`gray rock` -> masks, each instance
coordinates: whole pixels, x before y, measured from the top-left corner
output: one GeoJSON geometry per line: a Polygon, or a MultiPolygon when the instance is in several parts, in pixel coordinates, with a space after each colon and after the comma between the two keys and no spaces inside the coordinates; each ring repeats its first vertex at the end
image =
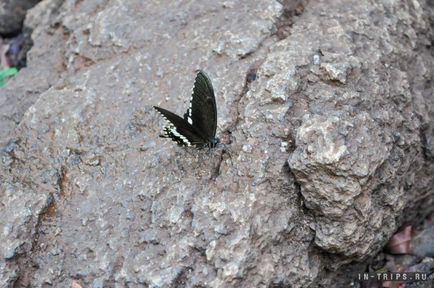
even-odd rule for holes
{"type": "Polygon", "coordinates": [[[60,86],[64,85],[61,80],[59,82],[60,74],[66,69],[63,62],[64,52],[63,44],[64,32],[57,27],[58,19],[56,18],[62,17],[57,13],[63,0],[52,0],[48,1],[43,1],[27,12],[24,30],[28,31],[32,30],[32,38],[36,40],[31,50],[27,55],[27,62],[28,68],[21,69],[18,75],[9,79],[5,88],[0,91],[0,144],[4,142],[7,136],[20,122],[25,113],[36,101],[41,93],[57,83],[60,86]]]}
{"type": "Polygon", "coordinates": [[[430,227],[432,228],[425,229],[417,235],[416,236],[412,238],[411,245],[411,254],[417,255],[418,256],[422,258],[426,257],[430,257],[433,258],[434,256],[434,227],[430,227]]]}
{"type": "Polygon", "coordinates": [[[22,28],[23,23],[26,13],[26,11],[38,3],[41,0],[3,0],[0,6],[0,35],[7,35],[18,34],[22,28]]]}
{"type": "Polygon", "coordinates": [[[415,207],[419,212],[432,210],[434,164],[429,156],[432,119],[432,56],[427,46],[433,38],[430,16],[433,8],[425,3],[341,1],[311,2],[294,14],[277,1],[169,1],[164,6],[154,1],[66,1],[46,0],[29,10],[25,24],[33,29],[34,46],[29,55],[29,65],[0,92],[2,118],[12,120],[0,126],[3,145],[0,170],[0,242],[0,283],[5,286],[70,287],[75,280],[85,287],[267,287],[273,285],[287,287],[348,287],[353,277],[336,282],[334,278],[352,262],[374,255],[386,242],[400,224],[416,218],[415,207]],[[181,115],[187,107],[196,69],[200,68],[209,74],[215,87],[219,115],[218,134],[231,143],[209,152],[184,149],[158,136],[163,123],[151,105],[161,105],[181,115]],[[287,17],[304,12],[290,21],[287,17]]]}

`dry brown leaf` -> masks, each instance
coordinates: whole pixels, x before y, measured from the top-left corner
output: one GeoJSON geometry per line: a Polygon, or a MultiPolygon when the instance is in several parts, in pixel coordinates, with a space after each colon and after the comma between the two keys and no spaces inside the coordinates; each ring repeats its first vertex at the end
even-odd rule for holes
{"type": "Polygon", "coordinates": [[[74,281],[73,279],[71,288],[83,288],[75,279],[74,281]]]}
{"type": "Polygon", "coordinates": [[[387,245],[387,248],[391,254],[408,254],[410,249],[410,242],[412,238],[412,226],[410,225],[406,225],[403,230],[394,234],[389,241],[387,245]]]}

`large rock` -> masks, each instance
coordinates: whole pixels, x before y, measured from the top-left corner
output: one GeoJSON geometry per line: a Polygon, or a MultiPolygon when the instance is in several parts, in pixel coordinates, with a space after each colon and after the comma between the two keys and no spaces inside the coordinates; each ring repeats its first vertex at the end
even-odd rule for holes
{"type": "MultiPolygon", "coordinates": [[[[0,211],[0,286],[70,287],[74,281],[86,287],[268,287],[348,287],[354,278],[353,273],[337,279],[344,272],[360,272],[360,265],[347,266],[377,253],[399,225],[415,219],[414,209],[423,214],[432,211],[434,194],[433,133],[433,59],[429,49],[433,36],[431,28],[433,7],[422,1],[370,2],[337,0],[294,4],[274,1],[165,1],[165,5],[152,1],[81,1],[76,3],[52,0],[42,2],[30,11],[25,24],[33,29],[34,47],[29,54],[29,67],[8,83],[8,90],[0,90],[0,100],[15,109],[13,121],[0,129],[3,136],[0,196],[2,207],[0,211]],[[182,114],[187,107],[196,69],[200,68],[208,72],[215,86],[219,113],[219,137],[226,139],[227,146],[209,152],[183,149],[157,135],[164,123],[151,106],[160,105],[182,114]],[[13,92],[21,99],[32,96],[27,102],[13,100],[13,92]],[[23,85],[30,80],[34,87],[23,85]]],[[[10,119],[9,109],[0,111],[2,118],[10,119]]]]}
{"type": "Polygon", "coordinates": [[[32,31],[31,37],[35,40],[31,50],[27,55],[27,64],[29,68],[21,69],[18,77],[9,78],[6,86],[0,90],[0,144],[6,141],[6,137],[20,122],[24,114],[36,101],[41,93],[45,91],[57,82],[61,74],[65,72],[64,57],[66,44],[64,40],[65,31],[57,26],[62,15],[58,14],[60,6],[63,2],[63,0],[50,1],[43,1],[27,13],[24,30],[26,35],[32,31]]]}

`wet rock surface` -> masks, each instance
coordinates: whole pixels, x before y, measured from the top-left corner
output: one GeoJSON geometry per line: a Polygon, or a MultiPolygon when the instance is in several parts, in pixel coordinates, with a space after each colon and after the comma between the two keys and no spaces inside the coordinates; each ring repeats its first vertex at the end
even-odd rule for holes
{"type": "Polygon", "coordinates": [[[34,45],[28,56],[28,66],[0,92],[1,141],[0,240],[0,286],[69,287],[74,283],[89,287],[264,287],[275,285],[282,287],[348,287],[362,267],[347,264],[375,255],[404,221],[413,221],[432,211],[434,195],[434,164],[432,156],[433,107],[432,3],[422,1],[387,2],[333,1],[320,2],[236,1],[164,1],[160,3],[148,1],[66,1],[46,0],[29,11],[24,24],[32,30],[34,45]],[[219,116],[218,133],[229,144],[209,152],[185,149],[157,136],[164,123],[152,109],[152,105],[161,105],[182,115],[187,108],[196,68],[209,73],[215,87],[219,116]]]}

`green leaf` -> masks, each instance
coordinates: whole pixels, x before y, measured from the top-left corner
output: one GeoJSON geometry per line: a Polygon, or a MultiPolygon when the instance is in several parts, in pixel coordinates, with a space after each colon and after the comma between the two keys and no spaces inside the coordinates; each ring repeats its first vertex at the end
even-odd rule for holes
{"type": "Polygon", "coordinates": [[[7,68],[0,70],[0,88],[5,86],[5,78],[13,76],[18,73],[18,70],[14,67],[9,67],[11,68],[7,68]]]}

